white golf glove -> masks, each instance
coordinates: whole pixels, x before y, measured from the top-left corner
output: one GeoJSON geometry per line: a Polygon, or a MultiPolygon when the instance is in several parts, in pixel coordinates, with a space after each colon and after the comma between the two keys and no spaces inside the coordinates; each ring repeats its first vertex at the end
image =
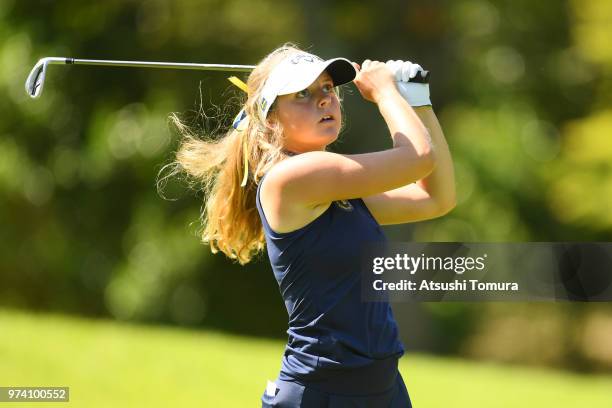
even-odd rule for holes
{"type": "Polygon", "coordinates": [[[427,83],[409,82],[418,75],[416,74],[425,75],[425,70],[419,65],[409,61],[395,60],[390,60],[386,62],[386,64],[395,76],[397,87],[400,93],[409,104],[414,107],[432,105],[430,99],[429,84],[427,83]]]}

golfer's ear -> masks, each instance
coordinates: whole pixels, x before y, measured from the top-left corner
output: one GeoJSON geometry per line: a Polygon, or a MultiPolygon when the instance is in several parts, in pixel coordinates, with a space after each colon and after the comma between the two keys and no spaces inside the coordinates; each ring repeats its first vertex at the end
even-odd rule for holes
{"type": "Polygon", "coordinates": [[[270,109],[267,116],[266,121],[267,126],[272,127],[273,127],[277,126],[279,122],[278,117],[274,104],[270,109]]]}

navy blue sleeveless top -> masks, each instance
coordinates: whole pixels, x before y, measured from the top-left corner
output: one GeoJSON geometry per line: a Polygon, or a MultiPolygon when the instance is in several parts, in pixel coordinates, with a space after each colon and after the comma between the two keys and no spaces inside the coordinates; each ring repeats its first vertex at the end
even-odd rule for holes
{"type": "Polygon", "coordinates": [[[379,242],[388,240],[361,198],[333,202],[321,215],[302,228],[286,233],[277,233],[269,226],[260,202],[260,189],[264,181],[264,176],[257,187],[256,204],[263,225],[270,263],[289,316],[288,340],[282,360],[279,380],[296,382],[333,393],[358,394],[366,390],[370,393],[381,392],[390,388],[396,380],[398,359],[404,354],[404,348],[398,336],[398,329],[389,302],[365,302],[361,300],[360,246],[368,242],[379,242]]]}

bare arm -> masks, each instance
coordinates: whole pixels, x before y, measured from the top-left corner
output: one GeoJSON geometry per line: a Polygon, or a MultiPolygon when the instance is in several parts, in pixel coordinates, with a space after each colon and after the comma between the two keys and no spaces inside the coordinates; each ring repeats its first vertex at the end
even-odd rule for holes
{"type": "Polygon", "coordinates": [[[428,129],[431,136],[437,162],[435,169],[428,175],[422,179],[410,184],[374,195],[362,197],[365,203],[374,217],[380,225],[400,224],[425,220],[439,217],[447,213],[455,207],[455,185],[453,165],[449,149],[436,116],[430,106],[414,108],[417,114],[428,129]]]}
{"type": "Polygon", "coordinates": [[[449,148],[438,120],[431,106],[424,106],[415,108],[416,113],[424,125],[429,131],[436,157],[436,168],[426,177],[417,181],[417,185],[427,192],[432,199],[446,212],[454,207],[456,200],[455,181],[453,163],[449,148]]]}
{"type": "Polygon", "coordinates": [[[418,154],[432,154],[432,148],[431,139],[426,126],[422,121],[422,119],[401,95],[396,88],[391,88],[384,94],[380,96],[377,103],[380,111],[390,131],[394,147],[405,146],[412,146],[418,154]]]}

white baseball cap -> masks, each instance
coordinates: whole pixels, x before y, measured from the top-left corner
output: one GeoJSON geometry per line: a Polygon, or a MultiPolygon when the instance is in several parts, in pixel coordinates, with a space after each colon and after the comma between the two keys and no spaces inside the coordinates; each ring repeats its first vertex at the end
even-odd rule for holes
{"type": "Polygon", "coordinates": [[[258,103],[260,117],[264,122],[269,111],[277,96],[289,94],[303,90],[310,86],[319,76],[323,71],[327,71],[333,81],[335,87],[352,81],[355,77],[357,72],[351,62],[345,58],[337,58],[324,60],[317,56],[306,52],[298,52],[288,56],[273,68],[266,81],[262,90],[260,99],[258,103]]]}

